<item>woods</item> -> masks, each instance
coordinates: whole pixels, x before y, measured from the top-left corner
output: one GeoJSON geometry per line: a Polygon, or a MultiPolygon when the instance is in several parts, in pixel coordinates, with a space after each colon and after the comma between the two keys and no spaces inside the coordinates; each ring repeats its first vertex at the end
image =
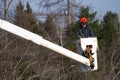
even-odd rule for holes
{"type": "Polygon", "coordinates": [[[79,18],[83,17],[84,16],[88,18],[89,22],[89,24],[92,28],[95,35],[98,39],[99,48],[98,55],[98,67],[99,67],[98,71],[92,72],[81,72],[78,67],[78,62],[75,61],[63,56],[59,54],[55,54],[56,52],[50,50],[44,47],[36,45],[30,41],[28,41],[10,33],[0,29],[0,80],[119,80],[120,78],[120,23],[118,14],[111,11],[106,12],[106,14],[104,15],[102,20],[96,19],[97,11],[91,11],[91,7],[89,6],[83,6],[81,2],[77,4],[76,0],[54,0],[39,0],[37,5],[33,7],[40,8],[36,11],[32,9],[34,8],[31,6],[29,1],[24,3],[23,4],[24,0],[15,0],[18,1],[12,0],[0,0],[0,18],[12,23],[21,27],[37,34],[43,37],[48,40],[64,47],[75,52],[76,52],[75,42],[76,40],[76,31],[79,25],[79,21],[78,23],[79,18]],[[11,7],[14,5],[16,7],[11,7]]]}

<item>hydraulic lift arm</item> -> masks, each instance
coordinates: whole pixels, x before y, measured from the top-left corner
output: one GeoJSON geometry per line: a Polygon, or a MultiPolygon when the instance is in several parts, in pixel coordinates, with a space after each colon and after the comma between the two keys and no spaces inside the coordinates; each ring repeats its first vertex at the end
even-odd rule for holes
{"type": "Polygon", "coordinates": [[[57,52],[63,55],[73,59],[79,62],[88,66],[90,66],[90,62],[89,59],[82,56],[76,53],[64,48],[60,46],[45,39],[44,39],[40,36],[36,34],[24,29],[20,27],[10,23],[6,21],[0,19],[0,28],[4,30],[14,34],[23,38],[31,41],[39,45],[41,45],[57,52]]]}

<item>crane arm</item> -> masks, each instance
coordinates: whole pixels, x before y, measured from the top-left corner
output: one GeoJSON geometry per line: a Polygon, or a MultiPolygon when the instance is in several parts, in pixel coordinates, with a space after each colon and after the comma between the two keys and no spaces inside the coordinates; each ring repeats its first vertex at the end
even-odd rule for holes
{"type": "Polygon", "coordinates": [[[45,39],[43,37],[31,32],[20,27],[6,21],[0,19],[0,28],[4,30],[14,34],[23,38],[27,40],[29,40],[39,45],[41,45],[52,50],[57,52],[61,54],[77,61],[88,66],[90,66],[90,62],[89,59],[82,56],[76,53],[64,48],[60,46],[45,39]]]}

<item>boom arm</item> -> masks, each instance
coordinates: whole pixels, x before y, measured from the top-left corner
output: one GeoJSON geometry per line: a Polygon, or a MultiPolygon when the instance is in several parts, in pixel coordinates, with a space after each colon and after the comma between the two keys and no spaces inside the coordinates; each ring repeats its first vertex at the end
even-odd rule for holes
{"type": "Polygon", "coordinates": [[[90,62],[89,59],[86,58],[78,54],[71,51],[60,46],[49,41],[44,39],[40,36],[36,34],[24,29],[20,27],[10,23],[6,21],[0,19],[0,28],[14,34],[23,38],[31,41],[39,45],[41,45],[57,52],[63,55],[73,59],[88,66],[90,66],[90,62]]]}

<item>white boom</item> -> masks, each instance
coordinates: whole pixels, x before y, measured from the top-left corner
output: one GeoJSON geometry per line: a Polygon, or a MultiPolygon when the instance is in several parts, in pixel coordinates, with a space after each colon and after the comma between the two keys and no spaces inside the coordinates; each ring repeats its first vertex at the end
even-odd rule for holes
{"type": "Polygon", "coordinates": [[[0,28],[4,30],[14,34],[23,38],[31,41],[39,45],[41,45],[57,52],[63,55],[73,59],[88,66],[90,66],[90,62],[89,59],[82,56],[76,53],[62,47],[49,41],[44,39],[40,36],[36,34],[22,28],[8,22],[0,19],[0,28]]]}

